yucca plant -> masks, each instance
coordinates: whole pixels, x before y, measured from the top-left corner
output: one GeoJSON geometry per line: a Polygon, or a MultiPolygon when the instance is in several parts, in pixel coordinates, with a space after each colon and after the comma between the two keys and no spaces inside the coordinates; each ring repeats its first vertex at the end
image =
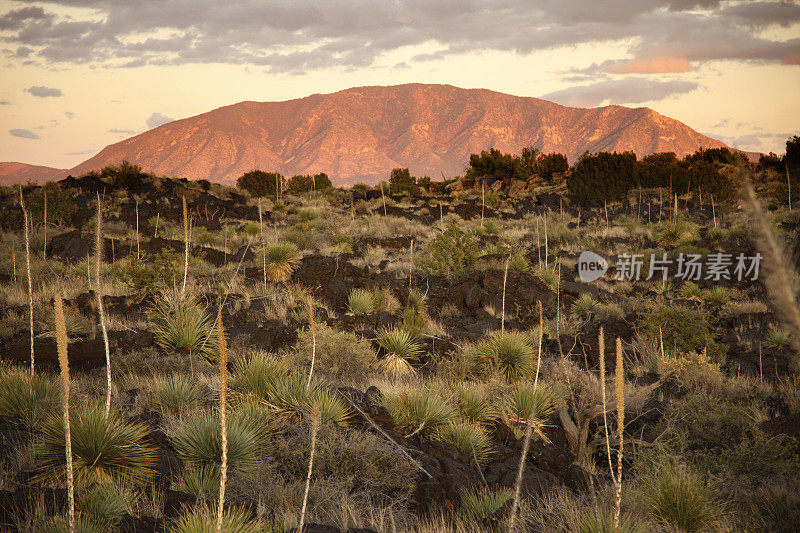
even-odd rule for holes
{"type": "Polygon", "coordinates": [[[219,496],[220,474],[219,470],[215,465],[207,464],[200,464],[200,465],[189,467],[182,472],[177,484],[177,489],[190,494],[199,500],[208,500],[215,499],[219,496]]]}
{"type": "Polygon", "coordinates": [[[510,501],[513,496],[512,491],[507,489],[491,489],[487,487],[466,491],[461,494],[461,503],[460,510],[461,514],[467,518],[478,522],[482,522],[497,517],[498,512],[510,501]]]}
{"type": "Polygon", "coordinates": [[[764,345],[774,349],[781,350],[785,348],[789,340],[789,333],[785,330],[775,326],[771,325],[765,336],[764,345]]]}
{"type": "Polygon", "coordinates": [[[46,376],[32,375],[19,371],[4,372],[0,378],[0,416],[11,418],[22,423],[32,429],[37,429],[56,412],[59,405],[60,395],[60,388],[46,376]]]}
{"type": "Polygon", "coordinates": [[[540,265],[535,269],[534,274],[546,285],[552,290],[556,290],[559,284],[560,274],[556,267],[544,265],[540,265]]]}
{"type": "Polygon", "coordinates": [[[269,407],[285,417],[292,419],[297,419],[310,416],[313,409],[317,408],[320,412],[321,421],[342,425],[346,423],[351,413],[340,398],[318,384],[313,382],[309,383],[300,376],[290,375],[283,375],[262,384],[260,397],[269,407]]]}
{"type": "Polygon", "coordinates": [[[508,382],[512,382],[523,378],[529,374],[533,368],[535,350],[528,335],[522,332],[512,331],[504,331],[496,334],[477,347],[475,365],[477,370],[489,373],[496,371],[500,371],[508,382]]]}
{"type": "Polygon", "coordinates": [[[461,419],[472,424],[481,425],[487,424],[496,418],[497,413],[484,393],[474,387],[467,385],[462,385],[457,388],[457,397],[458,408],[461,419]]]}
{"type": "Polygon", "coordinates": [[[177,414],[191,410],[195,408],[199,405],[203,395],[202,389],[196,382],[191,380],[189,377],[177,374],[173,374],[157,383],[153,390],[153,397],[152,402],[155,407],[163,412],[177,414]]]}
{"type": "Polygon", "coordinates": [[[74,517],[74,523],[70,525],[69,520],[61,517],[56,518],[49,523],[45,529],[45,533],[106,533],[108,527],[94,522],[88,517],[79,515],[74,517]]]}
{"type": "Polygon", "coordinates": [[[286,376],[288,371],[283,361],[264,354],[256,354],[247,359],[241,359],[236,362],[229,384],[232,391],[240,396],[252,396],[256,398],[263,399],[267,397],[269,384],[280,377],[286,376]]]}
{"type": "Polygon", "coordinates": [[[384,399],[384,404],[391,415],[397,427],[405,432],[410,436],[417,434],[424,438],[430,437],[457,419],[456,411],[449,401],[429,389],[419,388],[405,391],[392,395],[387,395],[384,399]]]}
{"type": "Polygon", "coordinates": [[[290,278],[300,260],[300,252],[295,244],[288,242],[279,242],[266,245],[260,252],[258,263],[263,266],[267,280],[276,283],[285,282],[290,278]]]}
{"type": "Polygon", "coordinates": [[[510,257],[509,263],[509,268],[514,271],[521,273],[525,272],[529,272],[531,270],[531,266],[529,262],[525,256],[521,254],[515,254],[510,257]]]}
{"type": "MultiPolygon", "coordinates": [[[[145,482],[152,476],[156,456],[154,448],[144,442],[148,429],[140,424],[126,422],[113,410],[106,416],[102,407],[90,406],[71,415],[70,420],[72,453],[76,486],[83,486],[106,482],[137,484],[145,482]]],[[[42,429],[42,439],[36,449],[40,470],[36,477],[40,481],[62,483],[64,479],[66,464],[64,419],[54,418],[42,429]]]]}
{"type": "Polygon", "coordinates": [[[467,457],[474,460],[480,464],[484,463],[488,457],[491,451],[491,442],[489,437],[484,429],[466,422],[450,423],[437,432],[439,439],[452,445],[467,457]]]}
{"type": "Polygon", "coordinates": [[[150,316],[154,323],[153,330],[158,345],[163,349],[170,352],[181,351],[187,352],[191,355],[199,355],[208,359],[212,359],[216,348],[216,342],[213,335],[211,320],[205,309],[194,300],[174,295],[170,297],[162,295],[156,299],[154,306],[150,311],[150,316]]]}
{"type": "Polygon", "coordinates": [[[680,290],[680,294],[682,298],[688,299],[692,299],[697,300],[702,299],[704,293],[702,289],[694,282],[688,281],[681,286],[680,290]]]}
{"type": "Polygon", "coordinates": [[[89,488],[87,492],[83,494],[78,503],[77,508],[84,516],[90,517],[93,522],[109,527],[118,524],[125,514],[131,512],[136,500],[136,495],[132,490],[112,483],[104,483],[89,488]]]}
{"type": "Polygon", "coordinates": [[[523,429],[530,419],[532,421],[533,429],[540,437],[544,437],[543,430],[546,420],[553,414],[556,404],[556,395],[541,384],[535,387],[530,383],[521,383],[514,388],[506,400],[504,412],[512,426],[518,438],[524,433],[523,429]]]}
{"type": "Polygon", "coordinates": [[[385,356],[378,362],[384,370],[389,374],[393,376],[401,376],[410,374],[415,372],[410,362],[420,356],[423,351],[421,347],[411,336],[409,332],[399,328],[385,329],[379,333],[377,341],[380,347],[384,350],[385,356]]]}
{"type": "Polygon", "coordinates": [[[587,317],[595,312],[599,304],[590,294],[586,293],[580,295],[573,303],[571,307],[571,313],[576,316],[581,317],[587,317]]]}
{"type": "Polygon", "coordinates": [[[643,491],[643,496],[648,513],[654,520],[667,526],[691,533],[713,530],[720,525],[722,516],[721,505],[714,497],[710,488],[703,479],[682,465],[668,464],[646,482],[643,491]]]}
{"type": "Polygon", "coordinates": [[[373,311],[393,312],[399,305],[396,299],[389,288],[378,288],[376,287],[369,290],[372,301],[372,307],[373,311]]]}
{"type": "MultiPolygon", "coordinates": [[[[218,533],[216,512],[205,506],[200,506],[184,515],[169,529],[170,533],[218,533]]],[[[249,510],[232,508],[225,511],[222,518],[222,531],[226,533],[263,533],[266,529],[265,524],[257,518],[253,518],[249,510]]]]}
{"type": "Polygon", "coordinates": [[[366,289],[357,288],[352,290],[348,298],[348,309],[355,315],[365,315],[374,312],[374,310],[372,294],[366,289]]]}
{"type": "Polygon", "coordinates": [[[723,306],[732,300],[733,296],[730,290],[721,286],[716,286],[704,292],[704,299],[711,304],[718,306],[723,306]]]}
{"type": "MultiPolygon", "coordinates": [[[[222,453],[222,440],[220,420],[216,413],[202,413],[183,420],[171,433],[170,438],[179,458],[187,462],[220,465],[222,453]]],[[[227,421],[227,459],[232,468],[245,469],[254,465],[259,458],[266,438],[270,429],[270,420],[254,416],[250,413],[242,413],[236,412],[227,421]]]]}

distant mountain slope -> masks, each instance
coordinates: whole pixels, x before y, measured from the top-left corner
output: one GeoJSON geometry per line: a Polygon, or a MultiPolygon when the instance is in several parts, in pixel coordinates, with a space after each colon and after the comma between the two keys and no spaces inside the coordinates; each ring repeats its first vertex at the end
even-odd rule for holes
{"type": "Polygon", "coordinates": [[[18,183],[25,184],[29,182],[39,184],[52,180],[59,179],[67,175],[67,170],[59,169],[43,166],[32,165],[16,162],[0,162],[0,185],[14,185],[18,183]]]}
{"type": "Polygon", "coordinates": [[[681,155],[703,148],[722,147],[723,143],[702,135],[679,121],[660,115],[649,108],[628,108],[616,105],[590,109],[572,108],[535,98],[514,96],[483,89],[468,90],[446,85],[409,84],[405,85],[361,87],[282,102],[242,102],[185,119],[174,121],[104,148],[100,153],[69,171],[75,175],[128,159],[157,174],[196,179],[202,178],[229,183],[252,169],[276,170],[288,175],[326,171],[337,185],[376,181],[387,177],[393,167],[409,167],[414,175],[449,176],[461,173],[470,154],[493,146],[505,152],[518,152],[525,146],[535,146],[545,152],[564,152],[572,162],[583,152],[634,150],[639,156],[661,151],[673,151],[681,155]]]}

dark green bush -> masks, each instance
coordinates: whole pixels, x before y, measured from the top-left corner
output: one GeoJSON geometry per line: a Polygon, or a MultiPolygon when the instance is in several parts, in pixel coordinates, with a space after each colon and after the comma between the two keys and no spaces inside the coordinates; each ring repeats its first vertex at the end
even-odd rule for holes
{"type": "Polygon", "coordinates": [[[455,222],[451,222],[442,233],[438,234],[428,245],[427,254],[420,261],[420,266],[426,274],[454,278],[460,275],[475,264],[480,254],[479,245],[472,232],[462,230],[455,222]]]}
{"type": "Polygon", "coordinates": [[[259,170],[253,170],[243,175],[237,179],[237,188],[247,191],[251,196],[256,197],[275,196],[279,190],[284,191],[284,176],[276,172],[267,172],[259,170]]]}

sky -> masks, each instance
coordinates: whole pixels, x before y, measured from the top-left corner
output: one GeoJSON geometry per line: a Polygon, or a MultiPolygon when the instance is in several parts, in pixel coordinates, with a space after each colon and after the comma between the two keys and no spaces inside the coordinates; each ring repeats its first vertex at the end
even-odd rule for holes
{"type": "Polygon", "coordinates": [[[800,1],[643,0],[259,0],[70,0],[52,1],[0,0],[0,159],[71,169],[106,146],[167,122],[245,100],[278,101],[366,85],[388,85],[413,82],[445,83],[467,88],[486,88],[515,95],[540,97],[566,105],[588,107],[615,104],[650,108],[683,122],[702,133],[744,150],[783,153],[787,137],[800,133],[800,1]]]}

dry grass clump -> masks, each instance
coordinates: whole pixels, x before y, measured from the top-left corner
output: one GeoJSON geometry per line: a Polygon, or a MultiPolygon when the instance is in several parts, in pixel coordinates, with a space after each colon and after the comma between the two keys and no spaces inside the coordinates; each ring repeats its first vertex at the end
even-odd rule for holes
{"type": "Polygon", "coordinates": [[[430,437],[435,435],[457,419],[457,412],[451,402],[440,394],[426,387],[420,387],[401,391],[393,394],[387,394],[384,398],[384,405],[391,415],[397,427],[409,436],[418,435],[424,438],[430,437]]]}
{"type": "MultiPolygon", "coordinates": [[[[348,332],[325,326],[321,326],[316,329],[316,347],[314,373],[325,378],[357,385],[363,384],[371,373],[377,361],[376,355],[369,341],[348,332]]],[[[293,351],[287,356],[290,366],[302,372],[308,369],[311,364],[312,348],[312,335],[310,329],[299,332],[299,339],[293,351]]]]}

